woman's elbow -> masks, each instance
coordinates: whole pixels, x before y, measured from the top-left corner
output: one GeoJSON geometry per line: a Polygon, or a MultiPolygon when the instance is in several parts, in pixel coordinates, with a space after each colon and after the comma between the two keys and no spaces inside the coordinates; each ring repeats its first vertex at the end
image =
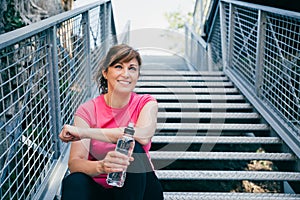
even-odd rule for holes
{"type": "Polygon", "coordinates": [[[147,139],[143,138],[145,139],[138,138],[140,139],[136,139],[137,142],[143,146],[147,145],[151,140],[150,138],[145,138],[147,139]]]}

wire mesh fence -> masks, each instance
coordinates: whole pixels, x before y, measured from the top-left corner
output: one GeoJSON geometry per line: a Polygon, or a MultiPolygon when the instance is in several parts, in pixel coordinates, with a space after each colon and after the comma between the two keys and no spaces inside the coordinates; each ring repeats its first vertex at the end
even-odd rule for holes
{"type": "Polygon", "coordinates": [[[300,66],[300,17],[299,13],[293,15],[288,12],[282,13],[276,13],[273,9],[265,10],[257,8],[250,8],[246,6],[223,2],[227,9],[224,10],[226,16],[232,16],[225,19],[228,25],[233,25],[232,29],[226,28],[223,30],[232,30],[225,33],[228,39],[227,43],[229,47],[227,54],[228,67],[232,70],[238,72],[241,80],[246,81],[249,86],[261,97],[261,100],[268,104],[299,134],[300,120],[299,108],[300,66]]]}
{"type": "Polygon", "coordinates": [[[221,15],[226,16],[223,19],[225,27],[224,36],[227,48],[225,62],[229,70],[236,71],[239,75],[240,82],[246,82],[248,89],[255,93],[259,97],[261,101],[267,105],[283,119],[290,128],[292,128],[296,138],[300,138],[300,79],[300,14],[273,8],[260,6],[249,6],[252,4],[237,4],[230,1],[223,1],[222,6],[224,8],[221,15]]]}
{"type": "Polygon", "coordinates": [[[300,138],[300,59],[300,14],[298,19],[280,15],[272,13],[266,17],[265,33],[264,33],[266,48],[264,52],[264,56],[262,77],[262,98],[267,102],[275,107],[277,112],[281,114],[285,118],[287,122],[297,130],[300,138]]]}
{"type": "MultiPolygon", "coordinates": [[[[246,94],[256,101],[270,117],[269,123],[276,126],[280,123],[279,127],[285,127],[280,131],[282,136],[291,141],[290,145],[294,146],[299,153],[300,135],[300,37],[300,14],[298,13],[285,10],[237,1],[227,0],[221,0],[211,24],[209,33],[206,40],[193,30],[193,28],[186,26],[186,36],[185,57],[199,70],[222,70],[232,79],[241,86],[240,88],[246,94]]],[[[193,24],[199,24],[199,21],[193,24]]]]}
{"type": "Polygon", "coordinates": [[[1,63],[1,91],[0,100],[1,98],[0,115],[1,136],[0,144],[1,148],[0,152],[1,172],[1,199],[20,199],[25,196],[29,196],[32,191],[42,181],[42,177],[47,173],[54,155],[53,128],[51,121],[50,110],[49,106],[50,102],[47,90],[48,85],[47,54],[48,50],[45,30],[38,34],[2,49],[0,57],[1,63]]]}
{"type": "Polygon", "coordinates": [[[92,93],[92,75],[97,68],[97,64],[108,47],[116,43],[112,9],[110,1],[105,1],[49,18],[45,20],[10,33],[0,35],[0,147],[0,199],[29,199],[36,198],[37,192],[45,182],[54,169],[54,164],[68,146],[58,141],[58,134],[63,124],[72,122],[74,112],[79,104],[91,97],[92,93]]]}
{"type": "Polygon", "coordinates": [[[223,71],[222,54],[221,32],[220,29],[221,26],[220,21],[220,16],[219,14],[215,16],[215,19],[212,30],[211,31],[210,36],[208,39],[208,52],[210,60],[209,62],[211,66],[210,68],[217,71],[223,71]]]}
{"type": "MultiPolygon", "coordinates": [[[[186,58],[194,68],[200,71],[223,71],[222,54],[221,31],[220,32],[221,25],[220,25],[219,4],[216,8],[217,12],[213,13],[213,17],[209,33],[207,35],[203,36],[201,28],[197,27],[201,23],[201,17],[194,17],[194,20],[200,20],[199,22],[194,21],[193,27],[186,24],[185,27],[185,56],[186,58]]],[[[202,12],[199,10],[195,10],[195,16],[198,12],[202,12]]],[[[198,4],[202,4],[201,1],[197,1],[198,4]]],[[[206,2],[209,4],[213,4],[213,2],[206,2]]]]}

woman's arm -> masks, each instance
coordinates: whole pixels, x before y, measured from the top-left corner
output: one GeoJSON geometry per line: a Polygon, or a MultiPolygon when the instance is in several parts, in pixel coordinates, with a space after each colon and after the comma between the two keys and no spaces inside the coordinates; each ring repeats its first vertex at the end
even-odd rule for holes
{"type": "Polygon", "coordinates": [[[157,123],[157,119],[158,105],[156,101],[149,101],[149,102],[145,104],[139,115],[138,119],[135,126],[135,132],[134,136],[135,140],[139,142],[141,145],[145,145],[149,143],[155,132],[157,123]]]}
{"type": "MultiPolygon", "coordinates": [[[[123,135],[124,128],[90,128],[86,126],[77,126],[65,125],[60,135],[59,136],[61,140],[65,142],[76,141],[84,139],[94,139],[99,140],[105,142],[116,143],[118,139],[123,135]]],[[[135,125],[135,132],[134,137],[141,145],[145,145],[149,143],[154,134],[156,129],[157,119],[158,106],[156,101],[150,101],[145,104],[139,115],[139,117],[135,125]]],[[[85,124],[84,120],[80,119],[84,122],[85,124]]]]}
{"type": "MultiPolygon", "coordinates": [[[[84,126],[85,127],[78,126],[76,125],[74,126],[66,124],[63,128],[59,136],[62,141],[65,142],[72,142],[81,140],[86,139],[94,139],[105,142],[116,143],[118,139],[118,138],[122,137],[124,128],[92,128],[84,126]]],[[[80,119],[83,121],[85,120],[80,119]]]]}
{"type": "MultiPolygon", "coordinates": [[[[92,161],[88,160],[89,148],[90,143],[90,139],[83,139],[83,140],[72,142],[71,147],[68,166],[71,172],[82,172],[87,174],[91,176],[95,176],[102,173],[106,173],[122,171],[129,165],[129,161],[134,159],[115,151],[111,151],[107,153],[106,157],[102,160],[96,161],[92,161]]],[[[76,127],[81,128],[89,128],[89,126],[84,120],[79,117],[75,117],[74,122],[76,127]]]]}

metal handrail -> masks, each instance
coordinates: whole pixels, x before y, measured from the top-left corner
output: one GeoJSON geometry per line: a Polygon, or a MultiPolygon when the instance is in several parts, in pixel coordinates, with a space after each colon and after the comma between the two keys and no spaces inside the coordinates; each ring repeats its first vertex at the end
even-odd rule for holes
{"type": "Polygon", "coordinates": [[[37,33],[41,32],[67,20],[71,19],[80,14],[88,11],[108,2],[110,1],[108,0],[102,0],[98,2],[97,2],[81,7],[75,8],[77,9],[67,11],[51,17],[43,20],[37,23],[30,24],[30,25],[20,28],[10,32],[5,33],[0,35],[0,49],[4,48],[17,42],[32,36],[37,33]]]}
{"type": "Polygon", "coordinates": [[[222,2],[231,3],[239,6],[243,6],[248,8],[252,8],[255,9],[272,13],[277,13],[275,14],[281,15],[288,16],[292,18],[300,19],[299,13],[294,11],[286,10],[278,8],[267,6],[251,3],[235,0],[221,0],[222,2]]]}

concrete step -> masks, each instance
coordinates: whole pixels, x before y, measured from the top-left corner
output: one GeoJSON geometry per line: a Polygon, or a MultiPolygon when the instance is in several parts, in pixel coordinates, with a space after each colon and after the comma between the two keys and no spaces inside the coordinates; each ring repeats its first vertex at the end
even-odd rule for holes
{"type": "Polygon", "coordinates": [[[164,199],[167,200],[197,200],[201,199],[206,200],[255,200],[300,200],[300,195],[298,194],[292,194],[270,193],[236,193],[230,192],[226,193],[224,192],[164,192],[164,199]]]}

